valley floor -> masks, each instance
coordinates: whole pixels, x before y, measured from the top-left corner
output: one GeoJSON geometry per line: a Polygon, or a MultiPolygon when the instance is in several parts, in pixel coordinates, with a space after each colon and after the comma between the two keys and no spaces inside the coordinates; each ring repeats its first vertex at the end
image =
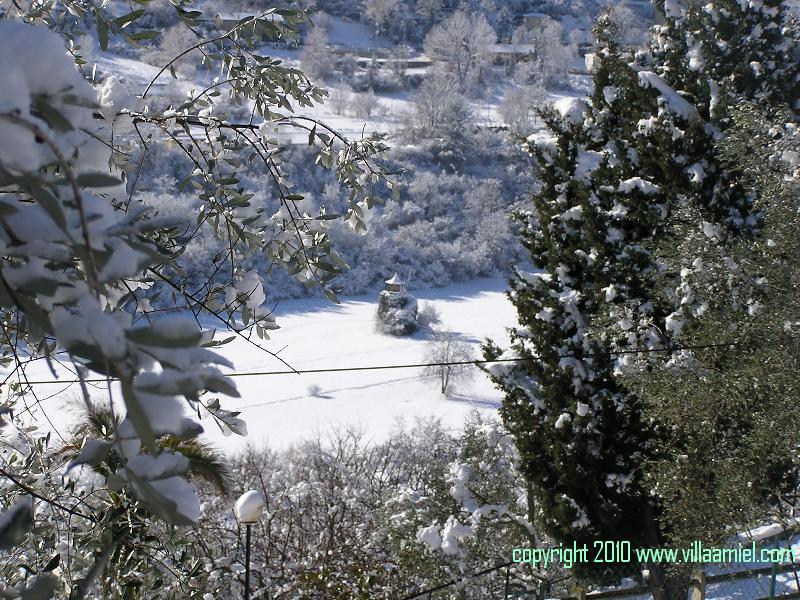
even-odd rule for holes
{"type": "MultiPolygon", "coordinates": [[[[458,428],[473,409],[487,415],[495,415],[502,396],[477,367],[474,379],[445,397],[440,394],[437,381],[423,380],[421,368],[379,370],[236,377],[241,399],[221,398],[223,408],[240,411],[249,431],[249,436],[225,436],[210,419],[203,419],[204,438],[230,453],[250,445],[283,448],[318,434],[325,436],[337,427],[359,427],[367,440],[382,440],[401,421],[435,416],[447,427],[458,428]]],[[[423,330],[411,337],[399,338],[375,332],[374,319],[378,294],[342,299],[340,306],[323,299],[305,299],[280,302],[275,314],[280,329],[272,332],[271,341],[257,341],[298,370],[413,364],[423,363],[432,334],[423,330]]],[[[417,293],[420,304],[431,303],[441,315],[440,328],[447,328],[472,346],[476,359],[480,355],[480,343],[489,336],[502,346],[506,341],[505,328],[515,324],[515,311],[505,295],[506,282],[492,278],[417,293]]],[[[53,385],[35,387],[42,403],[31,408],[40,427],[52,428],[65,436],[80,404],[80,388],[76,385],[61,387],[53,385]]],[[[289,370],[282,362],[239,338],[217,350],[234,363],[236,372],[275,371],[289,370]]],[[[49,369],[41,362],[28,366],[27,377],[32,381],[53,379],[49,369]]],[[[89,387],[92,397],[101,403],[108,397],[104,386],[89,387]]],[[[69,381],[74,376],[65,368],[56,368],[60,378],[69,381]]],[[[228,337],[222,331],[216,337],[228,337]]]]}

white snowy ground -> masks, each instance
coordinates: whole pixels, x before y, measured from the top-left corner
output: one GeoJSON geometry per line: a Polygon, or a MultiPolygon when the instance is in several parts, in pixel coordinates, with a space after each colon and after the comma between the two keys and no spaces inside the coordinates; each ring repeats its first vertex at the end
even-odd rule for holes
{"type": "MultiPolygon", "coordinates": [[[[336,427],[355,426],[361,428],[368,439],[381,440],[395,427],[399,419],[410,421],[417,417],[437,416],[447,427],[460,427],[469,411],[474,409],[493,415],[502,397],[483,373],[476,369],[475,378],[468,388],[457,389],[447,398],[441,396],[435,382],[421,380],[421,368],[236,378],[242,399],[227,399],[225,407],[241,410],[250,432],[248,438],[224,437],[210,423],[205,436],[226,449],[239,449],[249,443],[283,447],[318,433],[324,434],[336,427]],[[315,396],[308,391],[310,386],[320,386],[315,396]]],[[[287,346],[279,355],[297,370],[423,363],[431,334],[422,332],[412,337],[398,338],[374,332],[373,318],[376,308],[376,295],[347,298],[338,306],[321,299],[307,299],[283,302],[277,309],[276,318],[281,329],[273,332],[270,349],[275,350],[287,346]]],[[[499,280],[481,280],[417,293],[418,300],[434,305],[441,314],[442,324],[473,345],[477,357],[480,342],[489,335],[501,343],[505,338],[505,327],[515,324],[515,311],[504,295],[505,282],[499,280]]],[[[273,371],[286,369],[277,360],[258,351],[240,339],[223,348],[222,352],[235,363],[237,371],[273,371]]]]}
{"type": "MultiPolygon", "coordinates": [[[[438,417],[446,427],[459,428],[471,410],[494,416],[502,397],[483,373],[476,368],[474,381],[443,398],[435,382],[421,380],[421,368],[406,369],[242,377],[235,378],[242,398],[221,398],[224,409],[240,410],[249,430],[248,437],[224,436],[212,421],[203,419],[205,438],[230,453],[251,444],[282,448],[320,433],[324,435],[334,428],[352,426],[362,429],[366,439],[383,440],[402,418],[409,422],[418,417],[438,417]],[[319,391],[309,392],[311,386],[319,386],[319,391]]],[[[398,338],[374,332],[377,293],[369,296],[345,298],[339,306],[321,298],[284,301],[275,312],[280,329],[272,332],[272,340],[259,342],[271,351],[281,350],[280,356],[297,370],[424,363],[431,333],[421,332],[412,337],[398,338]]],[[[505,328],[515,323],[515,311],[504,295],[505,282],[498,279],[483,280],[415,293],[420,301],[430,303],[440,312],[442,324],[471,344],[478,358],[480,342],[489,336],[502,345],[506,340],[505,328]]],[[[41,402],[51,422],[63,434],[75,417],[73,409],[80,395],[76,384],[65,390],[52,385],[36,387],[41,398],[57,394],[41,402]]],[[[287,368],[277,360],[239,339],[217,350],[233,362],[237,372],[282,371],[287,368]]],[[[45,364],[31,364],[26,373],[30,381],[53,379],[45,364]]],[[[108,398],[102,386],[89,389],[99,402],[108,398]]],[[[41,428],[51,428],[41,411],[35,409],[41,428]]],[[[69,381],[73,376],[65,369],[58,369],[60,377],[69,381]]]]}

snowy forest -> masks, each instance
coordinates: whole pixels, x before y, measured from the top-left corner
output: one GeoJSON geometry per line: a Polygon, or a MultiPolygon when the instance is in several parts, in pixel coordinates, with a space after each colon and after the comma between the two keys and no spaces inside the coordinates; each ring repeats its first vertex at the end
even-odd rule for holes
{"type": "Polygon", "coordinates": [[[492,599],[767,600],[800,597],[800,3],[785,0],[0,0],[0,573],[0,599],[492,599]]]}

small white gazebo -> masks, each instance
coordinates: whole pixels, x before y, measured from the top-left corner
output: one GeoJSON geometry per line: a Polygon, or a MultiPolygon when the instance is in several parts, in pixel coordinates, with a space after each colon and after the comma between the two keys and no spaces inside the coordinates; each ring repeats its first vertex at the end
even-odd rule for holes
{"type": "Polygon", "coordinates": [[[396,271],[392,278],[385,280],[386,290],[392,292],[398,292],[402,293],[406,291],[405,288],[405,283],[399,276],[396,271]]]}

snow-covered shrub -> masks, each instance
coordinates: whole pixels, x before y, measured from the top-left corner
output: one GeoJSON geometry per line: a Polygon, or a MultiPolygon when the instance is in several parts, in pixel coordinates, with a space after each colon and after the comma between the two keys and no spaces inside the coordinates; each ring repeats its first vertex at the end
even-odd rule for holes
{"type": "MultiPolygon", "coordinates": [[[[156,66],[165,64],[175,57],[188,50],[201,40],[181,22],[177,22],[162,33],[159,39],[158,49],[154,51],[149,48],[143,48],[140,56],[143,61],[156,66]]],[[[173,63],[173,67],[188,79],[192,79],[195,75],[198,64],[202,56],[199,49],[186,54],[173,63]]]]}
{"type": "Polygon", "coordinates": [[[469,124],[472,118],[472,113],[468,102],[459,89],[458,81],[449,74],[434,72],[426,78],[411,99],[411,110],[405,117],[405,126],[409,138],[424,138],[441,137],[449,142],[464,138],[468,133],[469,124]]]}
{"type": "Polygon", "coordinates": [[[356,117],[369,119],[378,108],[380,105],[372,89],[371,89],[352,95],[349,104],[351,109],[356,117]]]}
{"type": "Polygon", "coordinates": [[[331,108],[335,114],[340,115],[344,114],[349,107],[352,90],[348,85],[341,81],[339,84],[334,86],[329,89],[329,95],[326,104],[331,107],[331,108]]]}
{"type": "Polygon", "coordinates": [[[396,292],[384,290],[379,293],[378,306],[375,317],[376,329],[380,332],[397,336],[411,335],[419,329],[417,300],[407,292],[396,292]]]}
{"type": "Polygon", "coordinates": [[[499,110],[501,117],[511,133],[517,135],[530,135],[536,120],[536,109],[540,108],[546,96],[545,90],[539,86],[523,86],[511,88],[507,91],[499,110]]]}

